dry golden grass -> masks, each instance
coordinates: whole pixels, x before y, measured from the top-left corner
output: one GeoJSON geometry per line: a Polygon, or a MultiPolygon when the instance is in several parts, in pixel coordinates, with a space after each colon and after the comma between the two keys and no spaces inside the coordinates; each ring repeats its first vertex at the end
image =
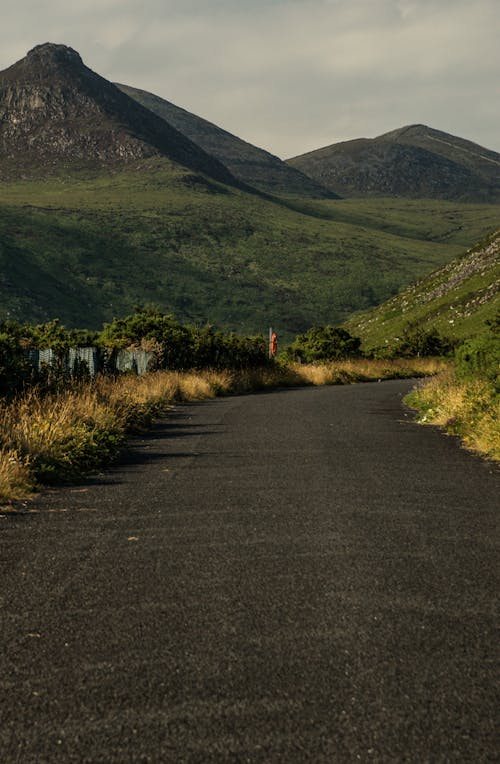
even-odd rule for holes
{"type": "Polygon", "coordinates": [[[387,359],[383,360],[367,359],[355,359],[338,361],[325,364],[294,364],[292,367],[297,376],[305,383],[315,385],[346,384],[354,382],[371,381],[380,379],[409,378],[415,376],[425,376],[437,374],[447,368],[448,364],[440,359],[416,358],[414,359],[387,359]]]}
{"type": "Polygon", "coordinates": [[[41,394],[33,389],[11,403],[0,406],[0,502],[21,498],[29,494],[38,480],[42,482],[74,477],[110,460],[129,432],[147,427],[156,416],[178,401],[201,400],[229,392],[234,386],[234,379],[230,373],[209,371],[198,373],[158,372],[140,377],[125,375],[116,379],[102,377],[90,384],[77,385],[56,394],[41,394]]]}
{"type": "Polygon", "coordinates": [[[490,382],[478,378],[463,380],[457,379],[452,369],[418,386],[407,398],[408,403],[420,411],[419,423],[438,425],[446,429],[449,433],[459,435],[467,448],[495,460],[500,460],[500,397],[490,382]]]}
{"type": "Polygon", "coordinates": [[[0,449],[0,503],[23,498],[32,490],[34,483],[29,467],[28,459],[22,457],[15,451],[7,449],[0,449]]]}
{"type": "Polygon", "coordinates": [[[191,372],[159,371],[138,377],[130,375],[125,375],[116,379],[101,377],[95,387],[100,396],[113,406],[126,406],[135,405],[152,407],[170,405],[178,401],[210,398],[222,392],[229,392],[232,385],[231,373],[226,372],[209,371],[191,372]]]}
{"type": "Polygon", "coordinates": [[[308,384],[317,386],[347,383],[355,380],[350,378],[349,373],[345,371],[341,371],[336,364],[323,364],[319,365],[313,364],[295,364],[292,368],[297,376],[303,384],[308,384]]]}

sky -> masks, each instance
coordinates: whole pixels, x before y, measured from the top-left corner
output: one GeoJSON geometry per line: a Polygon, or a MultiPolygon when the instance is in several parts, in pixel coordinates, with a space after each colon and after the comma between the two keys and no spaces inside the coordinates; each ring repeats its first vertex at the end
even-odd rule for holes
{"type": "Polygon", "coordinates": [[[500,0],[81,0],[3,0],[0,33],[0,70],[20,59],[35,45],[47,42],[67,44],[79,52],[87,66],[108,79],[147,90],[213,122],[236,135],[284,159],[340,141],[363,137],[372,137],[409,124],[422,123],[500,151],[500,0]]]}

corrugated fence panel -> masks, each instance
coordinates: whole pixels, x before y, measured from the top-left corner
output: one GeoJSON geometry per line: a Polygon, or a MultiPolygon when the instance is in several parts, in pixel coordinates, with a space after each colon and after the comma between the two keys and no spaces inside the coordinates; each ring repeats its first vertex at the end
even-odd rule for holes
{"type": "Polygon", "coordinates": [[[150,371],[155,364],[156,358],[154,353],[142,350],[122,350],[117,354],[116,363],[116,370],[120,372],[128,372],[132,371],[140,375],[150,371]]]}
{"type": "Polygon", "coordinates": [[[70,374],[77,375],[83,371],[87,371],[91,376],[95,376],[101,369],[103,365],[103,353],[96,347],[84,347],[80,348],[70,348],[68,352],[68,365],[70,374]]]}
{"type": "Polygon", "coordinates": [[[50,366],[55,365],[56,355],[53,349],[45,349],[39,351],[38,370],[44,365],[48,365],[50,366]]]}
{"type": "Polygon", "coordinates": [[[56,353],[53,349],[35,350],[29,350],[25,351],[26,358],[37,375],[46,367],[56,367],[64,370],[71,376],[77,376],[81,374],[89,374],[93,376],[105,369],[110,373],[117,372],[131,372],[141,375],[157,367],[157,356],[152,352],[141,350],[121,350],[110,354],[106,351],[96,347],[82,347],[80,348],[71,348],[63,353],[56,353]]]}

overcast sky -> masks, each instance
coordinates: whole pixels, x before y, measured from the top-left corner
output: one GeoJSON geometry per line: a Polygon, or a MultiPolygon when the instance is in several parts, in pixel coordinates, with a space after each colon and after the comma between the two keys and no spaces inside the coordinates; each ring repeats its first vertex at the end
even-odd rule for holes
{"type": "Polygon", "coordinates": [[[79,51],[86,65],[108,79],[146,89],[212,121],[240,137],[285,159],[338,141],[361,137],[372,137],[407,124],[422,123],[477,142],[500,152],[500,0],[81,0],[2,0],[0,35],[0,70],[23,57],[33,46],[48,41],[69,45],[79,51]]]}

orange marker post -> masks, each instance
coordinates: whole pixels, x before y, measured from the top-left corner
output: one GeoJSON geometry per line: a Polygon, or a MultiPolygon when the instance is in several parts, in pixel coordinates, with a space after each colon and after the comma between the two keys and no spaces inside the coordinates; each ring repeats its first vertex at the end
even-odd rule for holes
{"type": "Polygon", "coordinates": [[[270,327],[269,334],[269,358],[275,357],[277,353],[277,334],[270,327]]]}

